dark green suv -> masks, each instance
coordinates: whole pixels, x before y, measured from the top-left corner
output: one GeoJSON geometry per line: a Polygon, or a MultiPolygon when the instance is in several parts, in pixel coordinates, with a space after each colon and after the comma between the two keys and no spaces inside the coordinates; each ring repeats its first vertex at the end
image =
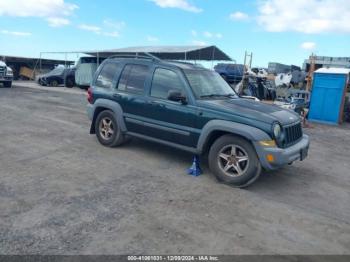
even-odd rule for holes
{"type": "Polygon", "coordinates": [[[239,97],[225,81],[215,72],[192,64],[172,61],[164,61],[148,55],[133,57],[126,56],[109,58],[102,63],[95,74],[91,87],[88,91],[88,115],[92,122],[90,132],[96,135],[100,143],[106,146],[112,147],[121,145],[129,137],[136,137],[178,148],[199,155],[208,154],[209,165],[210,169],[220,181],[238,187],[244,187],[255,181],[259,176],[262,169],[273,170],[297,160],[303,160],[307,156],[309,145],[309,137],[302,132],[300,117],[293,112],[279,107],[239,97]]]}

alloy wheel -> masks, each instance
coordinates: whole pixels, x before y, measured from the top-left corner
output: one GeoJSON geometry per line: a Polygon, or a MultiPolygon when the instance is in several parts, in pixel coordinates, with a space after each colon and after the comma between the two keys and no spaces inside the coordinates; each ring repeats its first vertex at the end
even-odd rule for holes
{"type": "Polygon", "coordinates": [[[113,136],[114,132],[114,128],[113,123],[111,119],[107,117],[105,117],[101,119],[99,126],[99,131],[101,136],[104,140],[108,140],[113,136]]]}
{"type": "Polygon", "coordinates": [[[219,167],[227,176],[234,177],[242,176],[247,170],[249,166],[249,160],[248,153],[241,147],[237,145],[227,145],[220,150],[217,159],[219,167]]]}

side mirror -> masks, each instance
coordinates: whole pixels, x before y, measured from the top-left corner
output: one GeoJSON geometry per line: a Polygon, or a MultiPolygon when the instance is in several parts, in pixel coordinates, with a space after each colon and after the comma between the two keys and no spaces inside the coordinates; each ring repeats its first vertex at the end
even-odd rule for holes
{"type": "Polygon", "coordinates": [[[177,90],[169,90],[168,95],[168,100],[177,102],[181,102],[183,104],[187,104],[187,100],[185,96],[181,94],[181,92],[177,90]]]}

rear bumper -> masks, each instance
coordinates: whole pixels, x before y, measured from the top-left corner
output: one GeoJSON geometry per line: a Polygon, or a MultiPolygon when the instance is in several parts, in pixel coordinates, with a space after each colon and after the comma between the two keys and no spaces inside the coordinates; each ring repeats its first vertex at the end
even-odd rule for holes
{"type": "Polygon", "coordinates": [[[298,160],[304,160],[308,153],[310,142],[308,135],[303,135],[303,138],[296,144],[290,147],[286,148],[268,147],[264,147],[259,144],[259,142],[255,142],[254,145],[260,161],[262,167],[268,170],[274,170],[298,160]],[[271,162],[267,161],[267,155],[272,155],[275,161],[271,162]]]}

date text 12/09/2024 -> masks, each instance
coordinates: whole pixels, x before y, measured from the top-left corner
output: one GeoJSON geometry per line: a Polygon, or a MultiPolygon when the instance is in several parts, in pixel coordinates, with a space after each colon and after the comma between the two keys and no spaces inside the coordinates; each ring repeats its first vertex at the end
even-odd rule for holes
{"type": "Polygon", "coordinates": [[[129,261],[219,261],[219,258],[216,256],[211,256],[202,255],[198,256],[128,256],[127,259],[129,261]]]}

